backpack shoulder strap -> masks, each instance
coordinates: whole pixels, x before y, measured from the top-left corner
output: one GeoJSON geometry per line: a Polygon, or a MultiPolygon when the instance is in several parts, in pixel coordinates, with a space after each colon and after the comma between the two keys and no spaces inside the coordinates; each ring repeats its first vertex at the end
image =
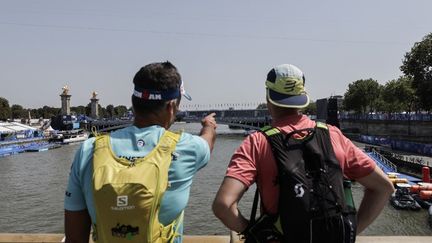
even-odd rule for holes
{"type": "Polygon", "coordinates": [[[105,134],[103,135],[99,135],[95,137],[95,139],[93,149],[93,169],[94,171],[105,164],[106,160],[104,160],[94,159],[98,157],[98,156],[102,156],[107,153],[106,152],[110,150],[110,145],[109,134],[105,134]]]}
{"type": "Polygon", "coordinates": [[[267,137],[268,137],[281,133],[281,132],[278,128],[270,126],[265,126],[259,130],[266,136],[267,137]]]}
{"type": "Polygon", "coordinates": [[[335,156],[334,153],[333,147],[331,141],[329,128],[327,124],[322,122],[316,122],[316,126],[317,138],[321,147],[326,155],[327,156],[335,156]]]}
{"type": "Polygon", "coordinates": [[[321,122],[317,121],[316,124],[316,128],[318,128],[328,130],[328,127],[326,123],[321,122]]]}
{"type": "Polygon", "coordinates": [[[174,132],[167,130],[166,130],[160,139],[159,143],[163,146],[167,147],[174,152],[176,145],[180,139],[182,132],[174,132]]]}

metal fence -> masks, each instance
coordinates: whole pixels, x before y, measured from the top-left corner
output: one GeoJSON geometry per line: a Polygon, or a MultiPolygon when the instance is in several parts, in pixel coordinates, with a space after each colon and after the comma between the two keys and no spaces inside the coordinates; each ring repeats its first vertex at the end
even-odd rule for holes
{"type": "Polygon", "coordinates": [[[389,114],[385,113],[381,114],[348,114],[342,113],[338,115],[341,120],[386,120],[405,121],[432,121],[432,114],[389,114]]]}

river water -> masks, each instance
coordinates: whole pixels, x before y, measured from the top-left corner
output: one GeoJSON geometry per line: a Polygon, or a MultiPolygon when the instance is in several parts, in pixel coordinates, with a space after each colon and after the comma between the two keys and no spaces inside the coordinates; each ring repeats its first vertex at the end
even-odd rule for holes
{"type": "MultiPolygon", "coordinates": [[[[63,233],[63,204],[64,194],[71,162],[75,152],[79,145],[67,145],[57,149],[36,153],[24,153],[0,159],[0,233],[63,233]]],[[[192,235],[227,235],[229,232],[212,213],[211,204],[215,194],[224,176],[225,170],[232,153],[241,142],[243,138],[243,132],[238,130],[231,130],[225,126],[218,126],[219,135],[209,164],[198,173],[194,179],[188,206],[185,212],[185,234],[192,235]]],[[[364,231],[361,235],[432,235],[432,230],[427,223],[427,212],[423,210],[417,212],[395,210],[389,203],[375,222],[364,231]]],[[[244,215],[249,215],[255,189],[250,187],[240,203],[240,207],[244,215]]],[[[199,124],[174,124],[173,130],[180,129],[196,134],[199,132],[199,124]]],[[[354,184],[353,195],[358,206],[362,195],[362,187],[358,184],[354,184]]]]}

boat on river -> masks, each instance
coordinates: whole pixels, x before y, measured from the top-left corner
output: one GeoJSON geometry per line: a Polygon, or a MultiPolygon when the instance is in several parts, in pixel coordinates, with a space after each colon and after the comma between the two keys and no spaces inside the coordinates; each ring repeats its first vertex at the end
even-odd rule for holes
{"type": "Polygon", "coordinates": [[[422,208],[421,207],[417,202],[411,195],[409,191],[410,185],[408,184],[398,184],[397,187],[398,187],[394,193],[392,195],[390,199],[391,205],[397,209],[402,209],[419,210],[422,208]]]}
{"type": "Polygon", "coordinates": [[[69,144],[82,142],[86,140],[89,137],[87,132],[82,129],[75,129],[71,130],[66,130],[57,132],[53,138],[52,137],[52,141],[57,142],[63,144],[69,144]]]}

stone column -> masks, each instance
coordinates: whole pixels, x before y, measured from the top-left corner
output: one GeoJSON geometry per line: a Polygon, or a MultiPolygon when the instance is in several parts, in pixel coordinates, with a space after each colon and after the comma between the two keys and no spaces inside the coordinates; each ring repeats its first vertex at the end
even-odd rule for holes
{"type": "Polygon", "coordinates": [[[61,96],[62,107],[61,108],[61,114],[64,115],[70,115],[70,99],[71,95],[67,95],[63,94],[59,96],[61,96]]]}
{"type": "Polygon", "coordinates": [[[91,101],[91,118],[96,119],[100,118],[99,117],[98,110],[98,103],[99,99],[95,98],[92,98],[91,101]]]}
{"type": "Polygon", "coordinates": [[[61,115],[70,115],[70,99],[71,95],[68,94],[69,90],[68,86],[67,85],[62,88],[63,90],[64,91],[60,94],[61,100],[61,115]]]}

